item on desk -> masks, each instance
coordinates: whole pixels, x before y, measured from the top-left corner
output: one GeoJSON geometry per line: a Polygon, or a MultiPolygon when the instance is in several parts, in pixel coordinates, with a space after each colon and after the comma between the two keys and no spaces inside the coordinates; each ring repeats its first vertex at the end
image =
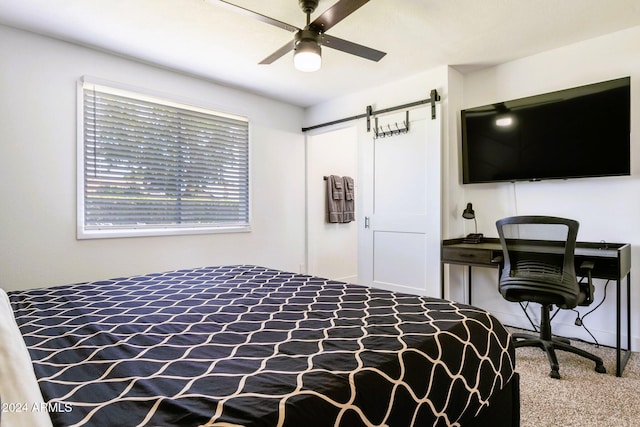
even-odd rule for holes
{"type": "Polygon", "coordinates": [[[472,203],[467,203],[466,209],[463,211],[462,216],[465,219],[473,219],[475,227],[474,233],[469,234],[463,239],[464,243],[478,243],[481,241],[483,234],[477,232],[477,221],[475,217],[475,211],[473,210],[472,203]]]}
{"type": "Polygon", "coordinates": [[[469,233],[463,240],[464,243],[471,243],[475,244],[479,243],[482,239],[483,235],[482,233],[469,233]]]}

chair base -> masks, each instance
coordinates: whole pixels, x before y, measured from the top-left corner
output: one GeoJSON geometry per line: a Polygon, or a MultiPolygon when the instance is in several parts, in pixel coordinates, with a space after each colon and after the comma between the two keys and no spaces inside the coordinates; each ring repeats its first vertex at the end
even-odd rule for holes
{"type": "Polygon", "coordinates": [[[543,331],[541,331],[541,336],[537,336],[529,334],[516,333],[512,335],[512,338],[515,348],[524,347],[537,347],[545,351],[550,364],[551,370],[549,376],[556,379],[560,379],[559,366],[555,350],[560,350],[573,353],[591,360],[595,362],[595,371],[599,373],[607,373],[601,358],[586,351],[570,345],[568,340],[563,338],[543,337],[543,331]]]}

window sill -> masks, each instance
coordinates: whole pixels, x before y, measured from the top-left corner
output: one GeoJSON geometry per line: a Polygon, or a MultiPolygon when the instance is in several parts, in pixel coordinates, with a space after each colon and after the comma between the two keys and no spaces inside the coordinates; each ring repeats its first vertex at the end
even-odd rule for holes
{"type": "Polygon", "coordinates": [[[250,225],[238,225],[236,226],[212,227],[196,227],[174,228],[148,228],[126,229],[95,229],[87,230],[80,228],[77,231],[77,240],[93,239],[114,238],[146,237],[159,236],[174,236],[185,235],[208,234],[233,233],[242,233],[251,231],[250,225]]]}

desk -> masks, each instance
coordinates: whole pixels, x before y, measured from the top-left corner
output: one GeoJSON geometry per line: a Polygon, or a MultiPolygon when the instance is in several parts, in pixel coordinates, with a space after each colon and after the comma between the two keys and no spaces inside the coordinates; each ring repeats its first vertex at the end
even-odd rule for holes
{"type": "MultiPolygon", "coordinates": [[[[631,354],[631,322],[630,315],[631,311],[630,288],[631,248],[630,244],[608,243],[578,242],[575,251],[576,267],[586,260],[595,263],[591,274],[594,279],[616,280],[616,375],[621,376],[631,354]],[[621,344],[622,338],[621,322],[622,308],[621,297],[622,281],[626,276],[626,326],[627,338],[626,349],[623,349],[621,344]]],[[[468,266],[468,286],[469,304],[472,304],[472,279],[471,270],[473,266],[480,267],[499,268],[502,261],[502,248],[498,238],[484,238],[478,243],[465,243],[463,238],[443,240],[441,247],[441,294],[444,298],[444,264],[455,264],[468,266]]],[[[544,243],[540,246],[544,249],[544,243]]]]}

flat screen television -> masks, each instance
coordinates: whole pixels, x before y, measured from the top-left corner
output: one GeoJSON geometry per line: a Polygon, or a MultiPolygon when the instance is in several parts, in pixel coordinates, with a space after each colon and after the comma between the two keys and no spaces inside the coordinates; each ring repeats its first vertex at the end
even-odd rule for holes
{"type": "Polygon", "coordinates": [[[534,181],[546,179],[560,179],[630,175],[630,77],[617,79],[559,91],[467,109],[461,111],[463,184],[506,181],[534,181]]]}

